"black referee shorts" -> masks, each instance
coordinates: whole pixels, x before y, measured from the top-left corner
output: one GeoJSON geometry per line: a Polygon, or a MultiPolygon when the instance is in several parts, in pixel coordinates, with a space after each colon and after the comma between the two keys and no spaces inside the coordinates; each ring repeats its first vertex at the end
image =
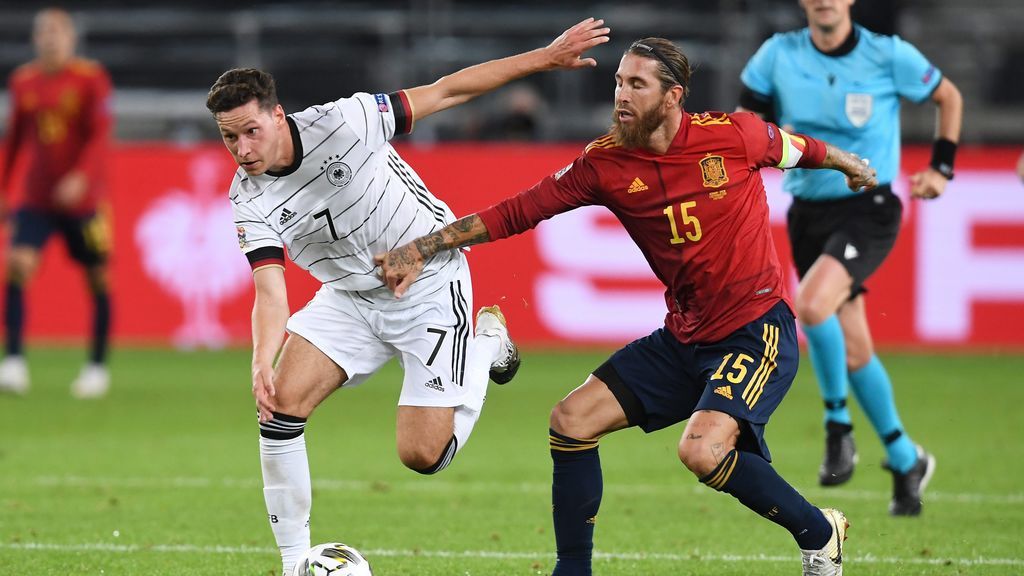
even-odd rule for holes
{"type": "Polygon", "coordinates": [[[794,263],[801,279],[821,254],[831,255],[842,263],[853,279],[851,299],[866,291],[863,284],[883,262],[894,246],[901,223],[902,207],[900,199],[892,193],[891,186],[887,184],[870,191],[831,201],[811,201],[795,198],[788,212],[788,232],[794,263]]]}

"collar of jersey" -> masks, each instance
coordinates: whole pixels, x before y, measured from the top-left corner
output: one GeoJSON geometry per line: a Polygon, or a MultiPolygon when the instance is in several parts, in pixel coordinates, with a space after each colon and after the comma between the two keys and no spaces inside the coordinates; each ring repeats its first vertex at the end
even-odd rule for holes
{"type": "Polygon", "coordinates": [[[293,173],[300,167],[303,156],[303,148],[298,128],[291,116],[287,116],[286,119],[289,125],[294,148],[293,161],[291,164],[280,171],[273,171],[267,170],[266,175],[277,178],[288,176],[293,173]]]}
{"type": "Polygon", "coordinates": [[[838,47],[831,51],[825,51],[820,49],[811,41],[812,46],[821,54],[831,57],[842,57],[852,52],[857,46],[860,34],[859,27],[856,25],[852,25],[850,34],[838,47]]]}

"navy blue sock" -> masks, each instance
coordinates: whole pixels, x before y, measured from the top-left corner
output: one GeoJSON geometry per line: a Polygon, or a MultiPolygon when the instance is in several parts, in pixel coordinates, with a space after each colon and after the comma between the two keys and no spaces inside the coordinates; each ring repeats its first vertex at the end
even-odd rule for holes
{"type": "Polygon", "coordinates": [[[6,355],[11,356],[20,356],[22,352],[22,343],[24,319],[24,299],[22,286],[16,283],[8,282],[6,287],[5,304],[6,355]]]}
{"type": "Polygon", "coordinates": [[[94,306],[94,319],[92,339],[92,345],[90,353],[90,361],[95,364],[101,364],[105,363],[107,354],[109,338],[111,310],[109,294],[105,291],[101,292],[97,292],[93,294],[94,306]]]}
{"type": "Polygon", "coordinates": [[[552,576],[590,576],[594,528],[603,490],[603,482],[597,440],[579,440],[549,430],[549,439],[553,464],[552,505],[557,554],[557,561],[552,576]]]}
{"type": "Polygon", "coordinates": [[[731,450],[715,469],[699,480],[712,488],[732,495],[748,508],[790,531],[801,549],[814,550],[822,548],[832,535],[832,528],[819,509],[813,506],[778,474],[767,461],[757,454],[731,450]]]}

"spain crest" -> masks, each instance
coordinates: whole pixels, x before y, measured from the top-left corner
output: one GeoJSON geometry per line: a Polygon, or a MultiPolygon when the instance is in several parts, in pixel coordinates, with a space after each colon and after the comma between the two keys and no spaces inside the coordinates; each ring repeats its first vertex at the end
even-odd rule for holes
{"type": "Polygon", "coordinates": [[[728,182],[729,178],[725,169],[723,157],[718,155],[709,155],[699,162],[701,169],[704,187],[716,188],[720,187],[728,182]]]}

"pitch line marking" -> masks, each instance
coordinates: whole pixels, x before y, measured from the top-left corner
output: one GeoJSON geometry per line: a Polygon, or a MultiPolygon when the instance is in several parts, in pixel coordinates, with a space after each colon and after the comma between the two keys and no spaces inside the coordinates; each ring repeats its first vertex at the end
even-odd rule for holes
{"type": "MultiPolygon", "coordinates": [[[[247,478],[169,477],[152,478],[142,477],[90,477],[69,475],[65,476],[40,476],[30,480],[34,485],[48,487],[54,486],[91,488],[98,487],[131,488],[261,488],[259,477],[247,478]]],[[[466,491],[494,491],[528,493],[550,493],[550,484],[542,483],[488,482],[484,481],[454,482],[435,480],[428,483],[417,481],[401,481],[395,482],[355,480],[340,480],[320,478],[311,480],[314,488],[327,491],[379,491],[398,490],[411,492],[466,491]]],[[[1024,505],[1024,493],[992,494],[927,491],[924,498],[926,502],[1009,505],[1024,505]]],[[[679,494],[685,492],[707,494],[707,488],[696,484],[688,485],[624,484],[605,486],[605,494],[623,494],[633,496],[640,494],[679,494]]],[[[888,501],[891,496],[888,492],[842,488],[821,489],[812,487],[798,487],[805,495],[818,499],[873,501],[888,501]]],[[[22,483],[15,477],[11,482],[1,484],[16,485],[22,483]]]]}
{"type": "MultiPolygon", "coordinates": [[[[259,554],[276,555],[278,551],[271,547],[207,545],[155,545],[149,546],[96,543],[63,544],[40,542],[25,542],[21,543],[0,543],[0,549],[28,551],[55,551],[133,553],[146,552],[196,554],[259,554]]],[[[697,550],[685,553],[596,552],[593,557],[597,560],[655,560],[685,562],[742,562],[792,563],[799,560],[798,555],[743,555],[708,553],[697,550]]],[[[554,558],[551,552],[509,552],[474,550],[455,551],[445,550],[366,549],[365,554],[369,557],[407,557],[547,560],[554,558]]],[[[961,566],[1024,566],[1024,558],[954,557],[942,558],[886,557],[868,554],[860,556],[848,556],[851,563],[876,564],[956,565],[961,566]]]]}

